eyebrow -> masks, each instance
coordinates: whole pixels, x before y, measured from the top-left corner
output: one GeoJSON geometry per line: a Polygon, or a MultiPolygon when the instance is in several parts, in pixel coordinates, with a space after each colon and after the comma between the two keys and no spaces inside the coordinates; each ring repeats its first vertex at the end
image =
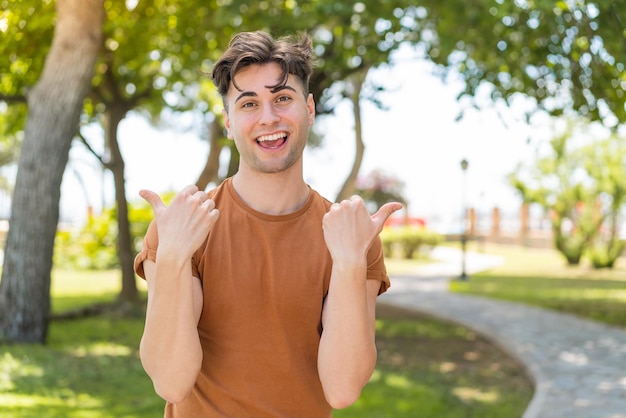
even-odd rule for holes
{"type": "MultiPolygon", "coordinates": [[[[281,85],[283,86],[279,86],[272,88],[270,87],[272,86],[264,86],[269,89],[271,88],[270,92],[275,93],[279,92],[283,90],[290,90],[296,93],[297,93],[296,89],[288,85],[281,85]]],[[[247,97],[258,97],[257,93],[250,91],[245,91],[240,94],[240,95],[236,97],[235,102],[236,103],[241,99],[247,97]]]]}
{"type": "MultiPolygon", "coordinates": [[[[296,89],[288,85],[282,85],[280,86],[272,87],[271,92],[274,93],[287,89],[285,90],[290,90],[296,93],[297,93],[296,89]]],[[[265,87],[269,88],[272,86],[267,86],[265,87]]]]}
{"type": "Polygon", "coordinates": [[[236,97],[235,102],[236,103],[241,99],[245,97],[255,97],[258,95],[254,92],[250,91],[245,91],[240,94],[240,95],[236,97]]]}

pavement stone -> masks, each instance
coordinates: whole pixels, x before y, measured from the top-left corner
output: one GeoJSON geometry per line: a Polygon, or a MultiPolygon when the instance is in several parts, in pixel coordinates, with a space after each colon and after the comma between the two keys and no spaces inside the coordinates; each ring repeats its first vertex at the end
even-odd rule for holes
{"type": "MultiPolygon", "coordinates": [[[[465,326],[479,333],[500,347],[525,366],[534,383],[535,393],[522,418],[626,418],[626,332],[621,329],[567,314],[521,304],[447,292],[449,280],[460,277],[461,267],[461,253],[453,249],[436,247],[432,255],[441,261],[426,265],[409,274],[401,276],[392,276],[392,287],[378,298],[380,302],[410,309],[465,326]]],[[[500,258],[483,254],[467,252],[465,260],[466,271],[470,274],[492,267],[502,262],[500,258]]]]}

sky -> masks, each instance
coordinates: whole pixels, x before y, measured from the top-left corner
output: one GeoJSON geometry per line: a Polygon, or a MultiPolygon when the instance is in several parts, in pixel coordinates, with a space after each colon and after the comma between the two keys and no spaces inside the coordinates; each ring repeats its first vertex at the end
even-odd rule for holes
{"type": "MultiPolygon", "coordinates": [[[[502,105],[486,110],[467,109],[462,120],[455,120],[464,103],[455,100],[463,84],[450,77],[444,82],[433,74],[433,65],[415,57],[415,53],[407,49],[396,55],[392,65],[379,68],[370,74],[371,80],[386,87],[388,92],[380,97],[387,107],[382,110],[367,102],[362,106],[365,154],[360,174],[365,175],[374,170],[381,170],[404,181],[409,215],[424,218],[432,223],[453,223],[460,218],[465,205],[487,212],[496,205],[504,211],[515,211],[520,206],[520,199],[504,179],[518,163],[531,161],[536,141],[546,137],[547,125],[540,121],[529,125],[524,121],[523,111],[528,105],[522,99],[510,109],[502,105]],[[460,163],[465,158],[469,165],[464,177],[460,163]]],[[[136,201],[139,189],[148,188],[158,192],[177,191],[194,182],[204,165],[208,152],[208,142],[194,132],[182,132],[172,129],[155,129],[140,117],[131,115],[122,122],[119,129],[119,140],[126,167],[127,199],[136,201]]],[[[304,177],[309,184],[330,200],[334,199],[351,168],[355,153],[354,128],[351,106],[346,102],[335,108],[335,116],[316,121],[323,133],[323,147],[305,150],[304,177]]],[[[63,220],[81,223],[90,204],[98,211],[102,204],[113,205],[112,179],[110,173],[103,174],[81,144],[75,142],[70,153],[70,163],[64,177],[62,188],[61,215],[63,220]]]]}

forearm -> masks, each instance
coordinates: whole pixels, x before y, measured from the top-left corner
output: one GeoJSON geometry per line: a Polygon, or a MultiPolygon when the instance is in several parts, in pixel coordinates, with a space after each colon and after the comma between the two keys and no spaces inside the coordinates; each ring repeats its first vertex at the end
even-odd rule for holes
{"type": "Polygon", "coordinates": [[[318,370],[326,398],[334,408],[342,408],[348,406],[358,399],[362,389],[369,380],[374,369],[376,361],[375,330],[375,315],[368,301],[368,286],[365,279],[366,273],[365,262],[356,265],[342,266],[335,264],[332,273],[329,291],[324,307],[323,318],[323,327],[318,356],[318,370]]]}
{"type": "Polygon", "coordinates": [[[190,262],[157,256],[157,264],[145,265],[149,281],[149,293],[144,332],[140,346],[140,356],[145,370],[152,380],[156,391],[162,398],[175,403],[182,400],[193,387],[202,363],[202,352],[197,327],[199,310],[197,306],[198,300],[194,296],[194,281],[198,280],[192,277],[190,262]]]}

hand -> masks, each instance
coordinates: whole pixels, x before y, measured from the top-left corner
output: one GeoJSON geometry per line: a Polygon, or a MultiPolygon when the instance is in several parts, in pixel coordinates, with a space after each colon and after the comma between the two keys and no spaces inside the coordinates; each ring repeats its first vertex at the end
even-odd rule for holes
{"type": "Polygon", "coordinates": [[[158,194],[149,190],[142,190],[138,194],[150,204],[154,212],[159,238],[159,247],[168,251],[176,251],[185,256],[191,257],[196,250],[202,245],[212,227],[219,217],[219,211],[215,207],[215,202],[203,191],[199,191],[196,186],[188,186],[179,193],[171,203],[169,207],[164,204],[158,194]]]}
{"type": "Polygon", "coordinates": [[[384,204],[374,215],[370,216],[362,199],[358,196],[352,196],[349,200],[345,200],[340,203],[334,203],[324,216],[322,222],[326,244],[334,261],[358,262],[364,258],[375,237],[381,232],[385,222],[391,214],[402,208],[402,204],[395,202],[384,204]]]}

